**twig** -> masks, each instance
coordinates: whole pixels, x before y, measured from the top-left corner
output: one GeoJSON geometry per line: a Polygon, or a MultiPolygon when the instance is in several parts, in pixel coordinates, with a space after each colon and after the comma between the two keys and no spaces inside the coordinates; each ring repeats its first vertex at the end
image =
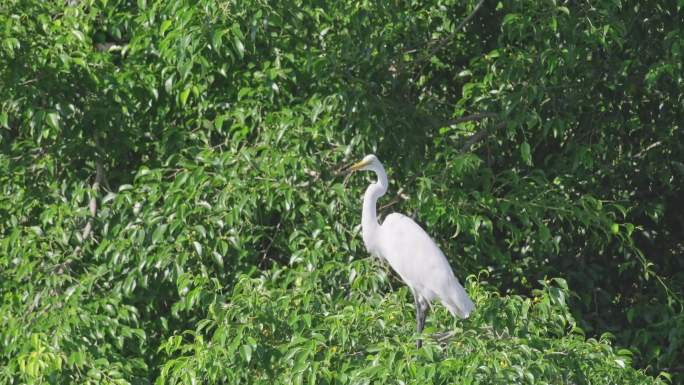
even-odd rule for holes
{"type": "MultiPolygon", "coordinates": [[[[87,222],[82,231],[81,242],[84,242],[91,234],[93,225],[97,212],[97,194],[101,185],[105,179],[105,172],[101,160],[97,159],[96,162],[96,174],[95,181],[92,186],[91,196],[89,202],[90,217],[88,218],[87,222]]],[[[81,251],[81,247],[79,244],[74,251],[74,254],[79,255],[81,251]]],[[[68,266],[67,260],[65,267],[68,266]]]]}
{"type": "Polygon", "coordinates": [[[102,183],[104,178],[104,170],[101,161],[97,159],[96,164],[96,176],[95,181],[92,186],[92,191],[91,196],[89,202],[89,206],[90,216],[83,230],[82,235],[82,241],[84,241],[90,236],[93,224],[94,219],[97,213],[97,194],[102,183]]]}
{"type": "MultiPolygon", "coordinates": [[[[441,126],[451,125],[469,121],[478,121],[486,118],[499,116],[495,113],[485,112],[483,113],[474,114],[461,117],[445,123],[441,126]]],[[[484,127],[477,132],[469,137],[460,150],[460,153],[465,153],[476,143],[488,136],[488,132],[484,127]]],[[[382,212],[386,209],[404,200],[409,198],[403,194],[404,189],[402,187],[390,202],[379,207],[378,211],[382,212]]],[[[414,183],[423,173],[416,174],[408,181],[403,185],[408,185],[414,183]]],[[[496,129],[504,128],[504,122],[497,124],[496,129]]]]}
{"type": "MultiPolygon", "coordinates": [[[[480,9],[484,3],[485,0],[480,0],[476,5],[471,13],[464,19],[459,24],[450,35],[441,39],[436,40],[428,41],[427,45],[432,46],[432,48],[428,51],[428,55],[425,56],[430,58],[439,48],[439,46],[449,41],[454,39],[457,32],[463,28],[475,15],[480,9]]],[[[418,51],[418,47],[404,52],[403,55],[413,53],[418,51]]]]}
{"type": "Polygon", "coordinates": [[[22,319],[24,319],[35,310],[36,306],[37,308],[43,295],[43,291],[39,291],[35,296],[33,300],[27,309],[24,313],[22,317],[22,319]]]}
{"type": "Polygon", "coordinates": [[[347,170],[353,163],[354,162],[343,162],[345,163],[338,164],[332,171],[333,175],[339,176],[341,175],[350,174],[347,170]]]}
{"type": "Polygon", "coordinates": [[[443,123],[442,126],[449,126],[465,122],[472,121],[477,121],[482,120],[486,118],[494,118],[500,116],[496,113],[488,112],[479,113],[470,115],[463,116],[453,120],[443,123]]]}
{"type": "Polygon", "coordinates": [[[388,203],[381,206],[380,207],[377,211],[382,212],[386,209],[400,202],[403,199],[399,199],[402,198],[407,199],[402,196],[398,194],[397,194],[393,200],[388,203]]]}
{"type": "MultiPolygon", "coordinates": [[[[482,120],[486,118],[495,118],[499,116],[498,113],[486,112],[463,116],[443,123],[441,126],[449,126],[461,123],[472,121],[478,121],[482,120]]],[[[468,139],[461,148],[459,152],[463,153],[469,150],[471,146],[485,138],[488,134],[487,130],[484,127],[477,132],[469,137],[468,139]]],[[[499,123],[496,128],[499,129],[503,127],[503,123],[499,123]]]]}
{"type": "MultiPolygon", "coordinates": [[[[476,143],[482,140],[487,137],[489,133],[486,128],[482,128],[477,132],[468,138],[468,139],[461,148],[460,151],[462,153],[469,151],[472,146],[476,143]]],[[[503,128],[506,124],[502,122],[495,127],[496,130],[503,128]]]]}
{"type": "Polygon", "coordinates": [[[433,334],[432,337],[439,343],[445,342],[452,338],[456,333],[452,331],[453,332],[437,333],[433,334]]]}
{"type": "Polygon", "coordinates": [[[456,32],[457,32],[462,28],[466,25],[465,24],[469,22],[479,10],[483,4],[485,0],[480,0],[473,10],[456,28],[452,34],[452,39],[456,32]]]}
{"type": "Polygon", "coordinates": [[[277,224],[269,243],[265,249],[262,255],[261,262],[262,263],[266,261],[268,256],[268,253],[273,245],[278,234],[279,233],[282,222],[282,217],[277,224]]]}
{"type": "Polygon", "coordinates": [[[36,82],[39,80],[36,78],[32,78],[34,79],[30,79],[25,81],[21,83],[20,82],[20,86],[25,86],[32,83],[36,82]]]}
{"type": "Polygon", "coordinates": [[[56,265],[52,268],[52,272],[53,272],[59,275],[63,274],[65,270],[69,268],[69,266],[72,262],[72,259],[68,259],[63,262],[56,265]]]}
{"type": "Polygon", "coordinates": [[[483,139],[488,135],[487,131],[483,128],[468,138],[468,139],[461,148],[460,152],[465,152],[469,150],[471,146],[483,139]]]}
{"type": "Polygon", "coordinates": [[[643,156],[645,153],[658,146],[662,144],[661,140],[653,143],[638,153],[633,157],[638,158],[639,158],[643,156]]]}

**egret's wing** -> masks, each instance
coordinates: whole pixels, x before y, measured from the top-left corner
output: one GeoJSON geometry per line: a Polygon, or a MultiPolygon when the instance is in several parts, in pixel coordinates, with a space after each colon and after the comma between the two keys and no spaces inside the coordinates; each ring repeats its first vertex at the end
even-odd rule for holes
{"type": "Polygon", "coordinates": [[[380,252],[392,267],[410,287],[425,299],[430,300],[437,296],[452,313],[464,318],[473,310],[474,306],[464,289],[455,277],[447,260],[437,245],[421,227],[411,219],[401,214],[394,213],[389,215],[381,226],[379,231],[380,245],[380,252]]]}
{"type": "Polygon", "coordinates": [[[381,226],[379,234],[382,255],[404,280],[415,289],[426,286],[431,281],[441,278],[445,278],[452,270],[439,248],[424,230],[411,219],[401,214],[394,213],[388,216],[381,226]]]}

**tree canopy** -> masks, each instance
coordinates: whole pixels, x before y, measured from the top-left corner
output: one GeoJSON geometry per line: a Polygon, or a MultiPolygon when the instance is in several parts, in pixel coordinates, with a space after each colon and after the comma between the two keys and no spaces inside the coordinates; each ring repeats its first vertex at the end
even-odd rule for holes
{"type": "Polygon", "coordinates": [[[429,0],[420,2],[215,0],[2,0],[0,14],[0,384],[302,384],[440,383],[684,384],[684,201],[684,70],[683,1],[526,2],[429,0]],[[414,216],[440,246],[478,307],[469,320],[454,320],[440,305],[429,315],[423,349],[416,350],[411,295],[389,268],[366,254],[358,229],[365,177],[345,178],[341,168],[371,152],[381,158],[390,176],[390,192],[379,203],[381,217],[395,210],[414,216]]]}

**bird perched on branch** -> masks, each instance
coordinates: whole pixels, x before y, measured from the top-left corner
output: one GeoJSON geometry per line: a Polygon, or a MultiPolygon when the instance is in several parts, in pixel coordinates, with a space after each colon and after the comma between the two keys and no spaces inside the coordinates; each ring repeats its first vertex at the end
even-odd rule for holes
{"type": "MultiPolygon", "coordinates": [[[[369,185],[365,192],[362,211],[362,236],[367,250],[372,254],[387,262],[408,286],[414,297],[416,312],[417,333],[422,333],[428,308],[433,299],[438,298],[452,315],[466,319],[474,309],[474,305],[463,287],[455,276],[446,258],[435,242],[420,226],[407,216],[397,213],[389,214],[381,225],[377,222],[376,201],[387,192],[388,184],[387,176],[381,163],[376,156],[371,154],[349,168],[349,172],[360,170],[374,171],[377,176],[377,181],[369,185]]],[[[416,345],[419,349],[422,345],[422,340],[418,339],[416,345]]]]}

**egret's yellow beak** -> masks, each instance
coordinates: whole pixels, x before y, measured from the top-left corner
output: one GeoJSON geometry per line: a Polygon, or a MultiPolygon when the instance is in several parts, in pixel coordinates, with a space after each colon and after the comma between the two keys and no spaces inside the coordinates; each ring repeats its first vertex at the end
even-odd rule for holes
{"type": "Polygon", "coordinates": [[[369,164],[371,162],[366,160],[362,160],[358,162],[349,167],[348,172],[351,172],[356,171],[369,164]]]}

